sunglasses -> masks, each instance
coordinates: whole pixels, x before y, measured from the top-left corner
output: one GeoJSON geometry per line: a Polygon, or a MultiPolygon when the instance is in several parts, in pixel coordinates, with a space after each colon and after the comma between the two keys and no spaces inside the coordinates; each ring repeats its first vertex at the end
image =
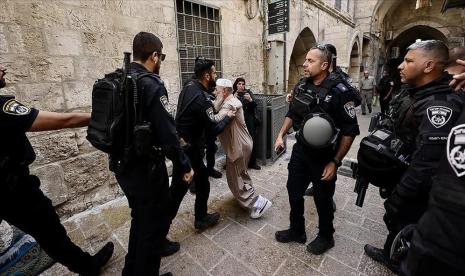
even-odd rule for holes
{"type": "Polygon", "coordinates": [[[161,61],[164,61],[166,57],[166,54],[155,52],[159,57],[160,55],[161,61]]]}

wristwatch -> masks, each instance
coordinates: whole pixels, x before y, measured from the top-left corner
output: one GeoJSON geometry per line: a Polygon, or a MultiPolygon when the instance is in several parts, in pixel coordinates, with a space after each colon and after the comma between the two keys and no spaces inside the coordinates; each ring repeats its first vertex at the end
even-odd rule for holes
{"type": "Polygon", "coordinates": [[[338,160],[335,156],[331,161],[335,163],[337,167],[340,167],[342,165],[342,161],[338,160]]]}

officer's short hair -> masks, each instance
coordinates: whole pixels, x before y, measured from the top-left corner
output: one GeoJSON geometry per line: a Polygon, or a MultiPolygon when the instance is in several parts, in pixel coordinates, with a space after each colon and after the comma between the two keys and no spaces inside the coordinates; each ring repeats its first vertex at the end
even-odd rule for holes
{"type": "Polygon", "coordinates": [[[453,66],[457,65],[456,59],[465,60],[465,46],[460,46],[458,47],[452,48],[449,52],[449,59],[448,66],[453,66]]]}
{"type": "Polygon", "coordinates": [[[204,74],[206,73],[210,73],[211,71],[212,66],[216,65],[215,64],[214,61],[211,60],[201,56],[200,56],[196,58],[194,66],[194,72],[197,79],[201,80],[204,74]]]}
{"type": "Polygon", "coordinates": [[[419,49],[422,50],[427,53],[430,57],[435,59],[437,63],[445,67],[448,63],[449,59],[449,50],[445,43],[439,40],[426,40],[422,41],[418,41],[414,43],[407,48],[407,50],[415,50],[419,49]]]}
{"type": "Polygon", "coordinates": [[[324,62],[328,62],[328,69],[331,65],[332,59],[332,54],[330,50],[325,46],[327,45],[317,45],[310,48],[310,50],[308,51],[316,49],[320,51],[321,54],[320,55],[322,59],[324,62]]]}
{"type": "Polygon", "coordinates": [[[161,53],[163,46],[161,40],[155,35],[151,33],[145,32],[140,32],[133,38],[133,59],[139,61],[145,62],[149,56],[155,52],[161,53]]]}

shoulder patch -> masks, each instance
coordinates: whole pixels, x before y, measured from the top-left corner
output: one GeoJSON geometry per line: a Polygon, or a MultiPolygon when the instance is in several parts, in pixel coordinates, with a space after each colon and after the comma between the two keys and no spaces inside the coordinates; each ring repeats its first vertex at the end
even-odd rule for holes
{"type": "Polygon", "coordinates": [[[441,106],[432,106],[427,108],[427,115],[430,122],[435,128],[439,128],[443,126],[449,121],[452,116],[452,109],[447,107],[441,106]]]}
{"type": "Polygon", "coordinates": [[[336,85],[336,89],[337,87],[340,91],[344,92],[348,91],[348,88],[342,83],[338,83],[340,84],[336,85]]]}
{"type": "Polygon", "coordinates": [[[13,99],[11,99],[4,103],[4,104],[2,108],[3,112],[7,114],[13,115],[17,115],[21,116],[22,115],[26,115],[30,113],[31,111],[31,109],[27,107],[13,99]]]}
{"type": "Polygon", "coordinates": [[[171,114],[172,112],[171,105],[170,107],[169,102],[167,96],[166,97],[165,95],[160,97],[160,102],[167,112],[171,114]]]}
{"type": "Polygon", "coordinates": [[[465,124],[461,124],[452,128],[449,134],[447,142],[447,157],[450,165],[453,170],[458,177],[461,177],[465,175],[465,124]]]}
{"type": "Polygon", "coordinates": [[[213,107],[209,107],[206,111],[206,113],[208,117],[211,121],[214,121],[214,112],[213,107]]]}
{"type": "Polygon", "coordinates": [[[350,118],[355,118],[356,115],[354,102],[353,101],[349,101],[351,102],[347,102],[344,106],[344,109],[348,116],[352,117],[350,118]]]}

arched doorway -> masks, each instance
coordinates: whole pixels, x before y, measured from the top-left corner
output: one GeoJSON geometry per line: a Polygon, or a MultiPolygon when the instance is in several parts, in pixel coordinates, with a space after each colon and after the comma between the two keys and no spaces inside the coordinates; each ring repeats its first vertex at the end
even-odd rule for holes
{"type": "Polygon", "coordinates": [[[295,41],[289,63],[288,91],[292,90],[294,86],[304,74],[303,69],[303,64],[305,60],[305,57],[309,49],[316,44],[316,40],[313,34],[309,28],[304,28],[301,32],[295,41]]]}
{"type": "Polygon", "coordinates": [[[407,48],[417,40],[429,40],[433,39],[437,40],[441,40],[447,43],[447,39],[445,35],[440,31],[432,27],[424,25],[417,25],[406,30],[401,33],[391,42],[386,44],[386,54],[387,66],[386,70],[390,71],[390,75],[396,80],[400,80],[399,73],[397,68],[403,60],[405,55],[407,52],[407,48]]]}
{"type": "Polygon", "coordinates": [[[354,83],[358,83],[360,72],[361,57],[359,49],[360,49],[358,41],[357,41],[353,43],[352,49],[350,55],[350,62],[349,66],[348,71],[349,76],[351,77],[354,83]]]}

